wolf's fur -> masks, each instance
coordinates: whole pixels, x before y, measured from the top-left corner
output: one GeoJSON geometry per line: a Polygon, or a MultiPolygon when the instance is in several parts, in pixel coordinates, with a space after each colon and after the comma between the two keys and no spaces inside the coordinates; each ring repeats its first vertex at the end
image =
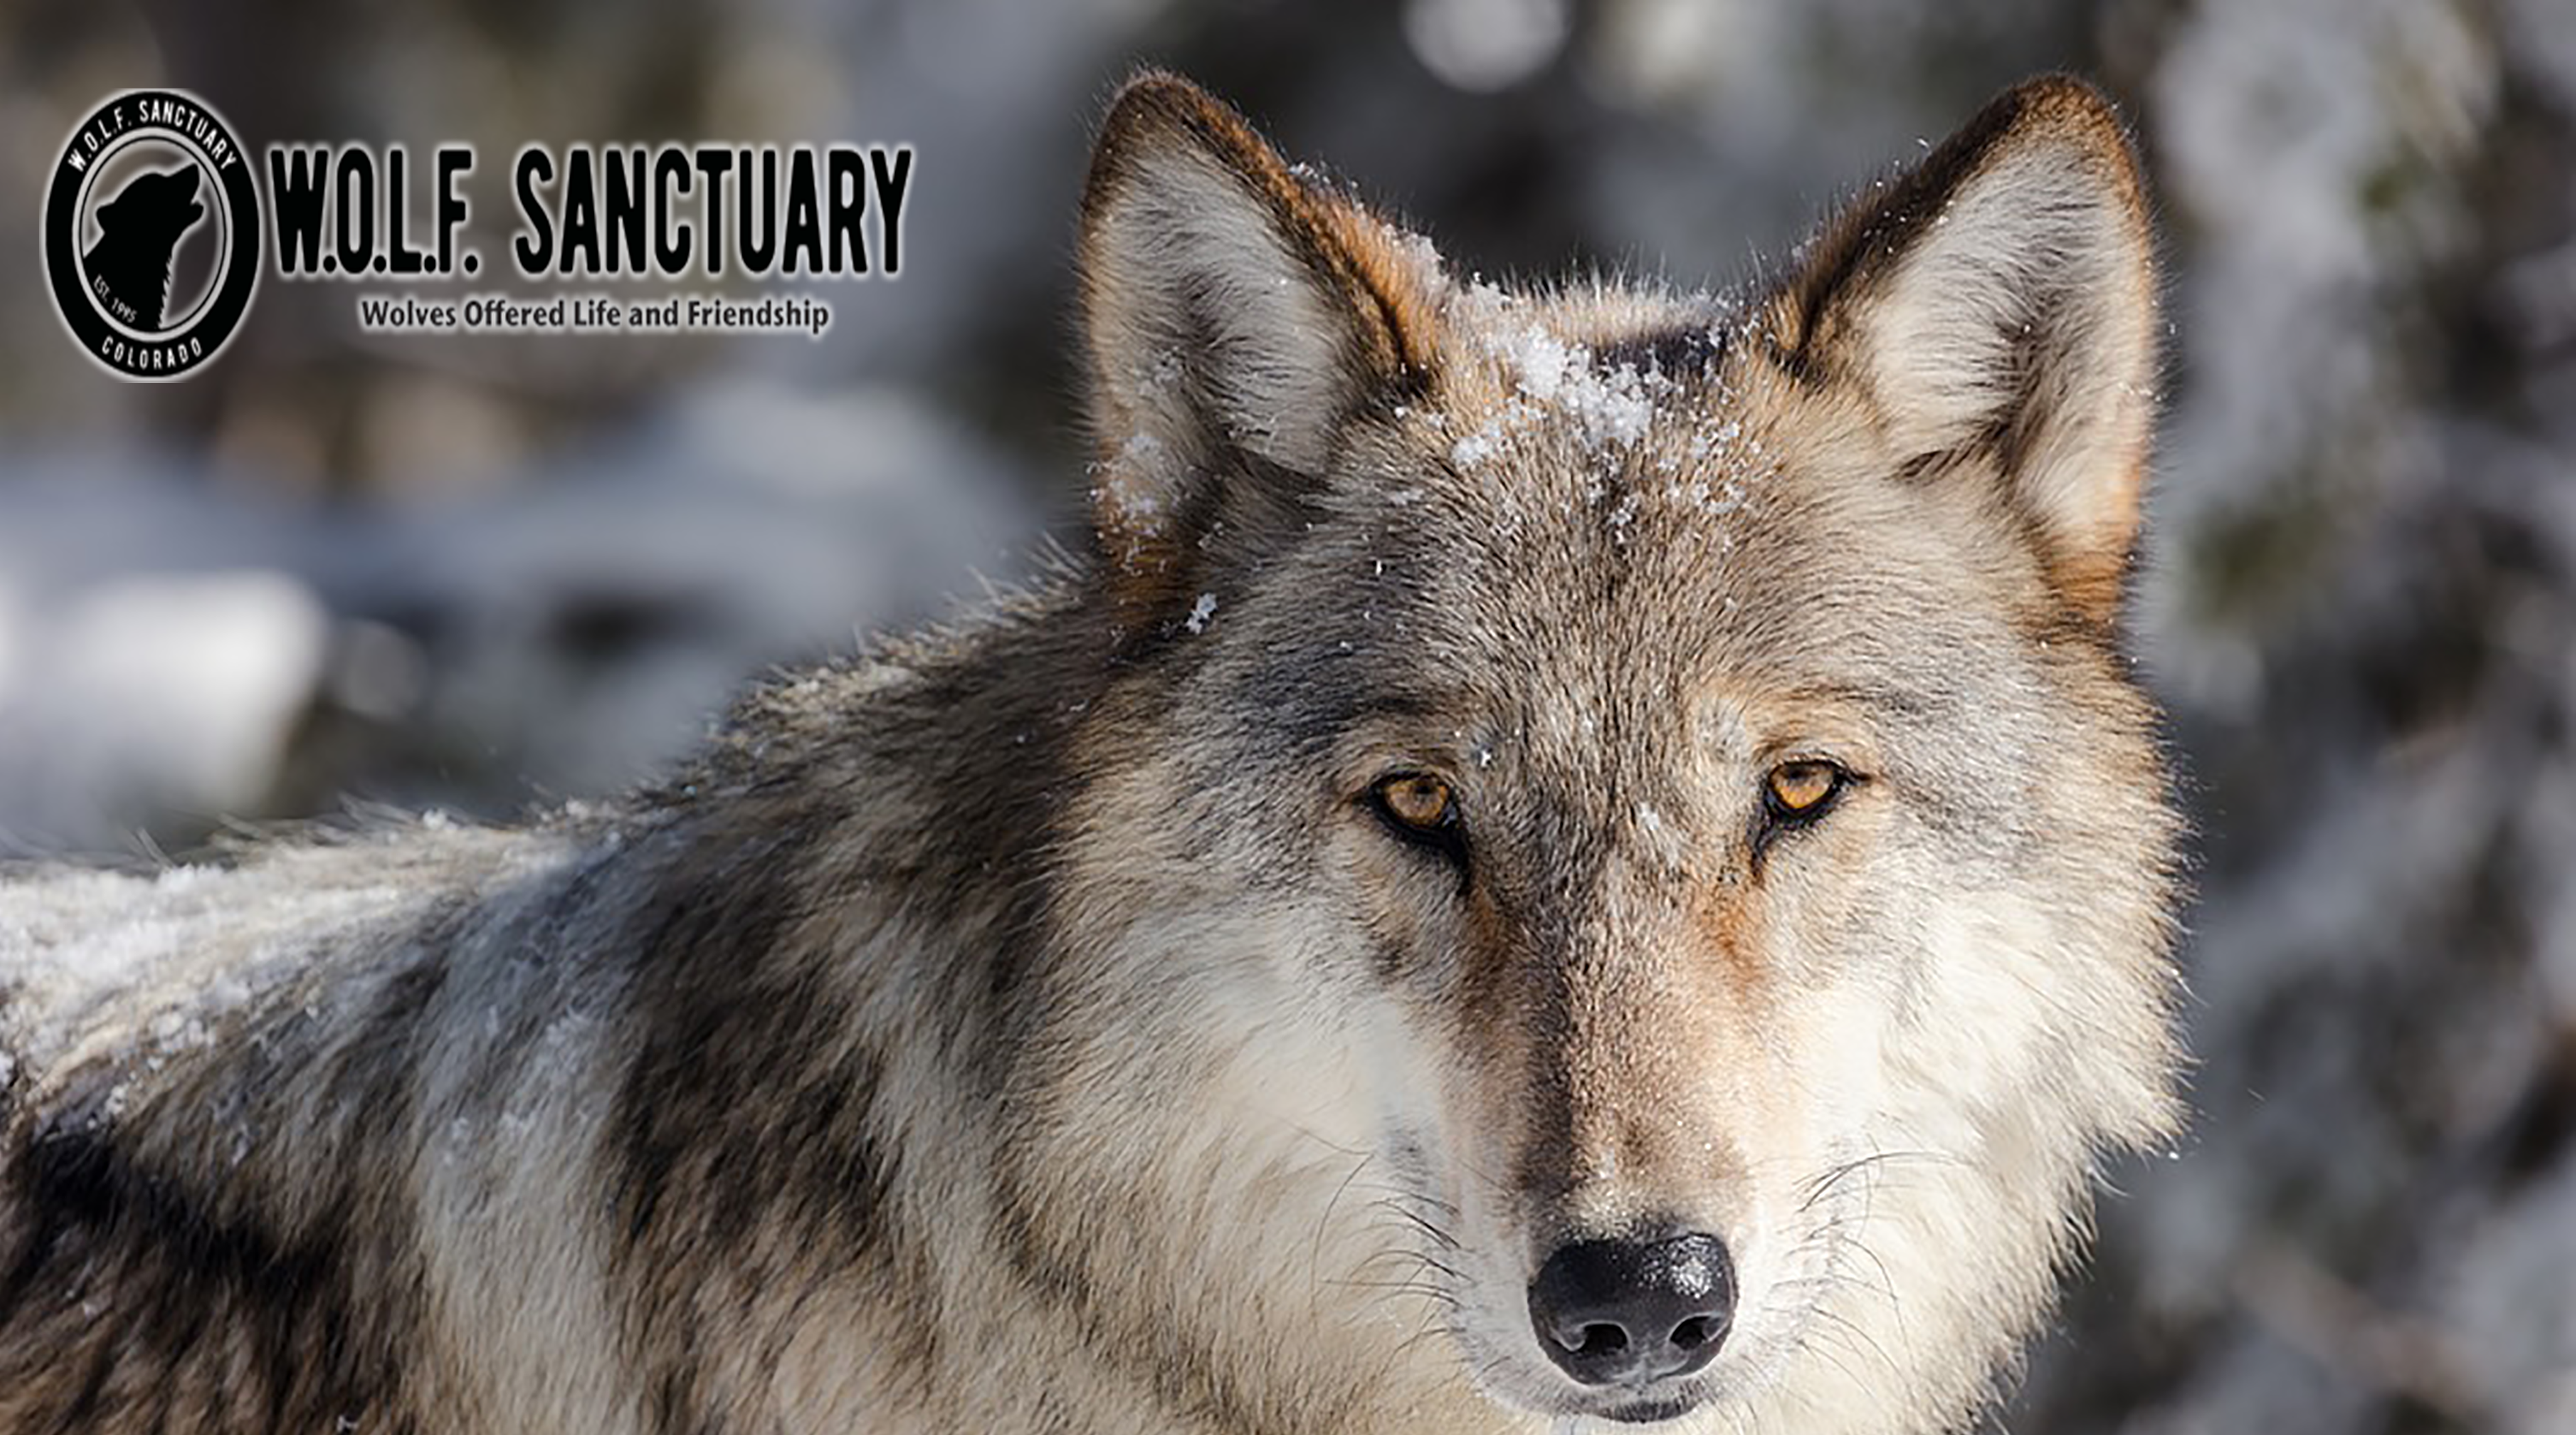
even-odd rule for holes
{"type": "Polygon", "coordinates": [[[101,235],[83,255],[83,268],[101,299],[121,322],[146,332],[162,329],[173,254],[180,239],[205,215],[197,194],[202,182],[200,167],[192,162],[179,169],[146,172],[135,177],[95,212],[101,235]]]}
{"type": "Polygon", "coordinates": [[[2025,85],[1835,223],[1779,279],[1734,302],[1602,284],[1520,297],[1452,277],[1425,244],[1285,166],[1229,111],[1176,79],[1147,75],[1116,101],[1086,191],[1081,261],[1099,433],[1097,556],[950,633],[764,687],[668,786],[511,832],[434,825],[252,853],[233,870],[35,876],[0,895],[0,1430],[54,1432],[1496,1432],[1608,1407],[1541,1357],[1524,1290],[1557,1242],[1681,1221],[1728,1241],[1741,1291],[1735,1326],[1678,1428],[1805,1435],[1954,1429],[1984,1404],[2082,1228],[2095,1159],[2172,1124],[2171,820],[2147,702],[2129,681],[2114,625],[2138,514],[2154,353],[2146,215],[2126,140],[2100,98],[2065,79],[2025,85]],[[1395,771],[1445,778],[1464,817],[1448,854],[1398,840],[1368,794],[1395,771]],[[1764,773],[1784,759],[1830,760],[1854,776],[1826,816],[1800,827],[1764,813],[1764,773]]]}

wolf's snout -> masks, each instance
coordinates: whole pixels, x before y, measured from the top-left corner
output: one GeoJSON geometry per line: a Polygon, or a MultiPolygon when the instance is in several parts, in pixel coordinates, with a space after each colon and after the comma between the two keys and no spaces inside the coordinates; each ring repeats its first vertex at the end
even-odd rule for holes
{"type": "Polygon", "coordinates": [[[1602,1240],[1580,1242],[1560,1248],[1541,1268],[1528,1293],[1531,1315],[1543,1349],[1572,1378],[1587,1385],[1638,1384],[1689,1375],[1712,1360],[1730,1328],[1735,1297],[1733,1268],[1724,1243],[1713,1234],[1691,1233],[1650,1243],[1602,1240]]]}

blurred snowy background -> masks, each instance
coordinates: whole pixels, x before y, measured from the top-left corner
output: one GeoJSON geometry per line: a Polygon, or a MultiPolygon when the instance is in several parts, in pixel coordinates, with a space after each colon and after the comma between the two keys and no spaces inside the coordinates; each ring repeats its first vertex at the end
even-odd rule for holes
{"type": "Polygon", "coordinates": [[[742,675],[909,622],[1014,571],[1078,491],[1066,252],[1089,126],[1113,80],[1142,59],[1183,68],[1441,236],[1461,268],[1532,275],[1574,259],[1728,283],[1796,237],[1822,206],[2030,71],[2071,66],[2105,82],[2135,116],[2164,204],[2176,349],[2141,648],[2174,713],[2204,853],[2192,951],[2200,1122],[2176,1160],[2116,1171],[2099,1278],[2084,1286],[2008,1422],[2025,1431],[2333,1435],[2576,1433],[2576,12],[2570,0],[762,0],[456,0],[335,6],[306,0],[0,1],[0,850],[184,850],[226,814],[292,817],[363,799],[487,814],[617,787],[684,746],[742,675]],[[476,239],[492,254],[514,220],[497,183],[521,140],[828,139],[916,143],[902,279],[830,288],[840,316],[828,339],[370,339],[354,329],[349,285],[268,283],[222,362],[175,387],[113,383],[76,356],[47,307],[37,250],[39,179],[74,119],[109,89],[150,83],[201,91],[257,146],[282,138],[479,143],[476,239]]]}

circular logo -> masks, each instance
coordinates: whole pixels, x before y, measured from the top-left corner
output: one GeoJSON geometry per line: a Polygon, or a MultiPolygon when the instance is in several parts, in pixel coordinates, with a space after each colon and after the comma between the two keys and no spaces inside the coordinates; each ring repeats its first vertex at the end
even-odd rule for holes
{"type": "Polygon", "coordinates": [[[97,107],[72,134],[57,159],[47,191],[42,227],[46,265],[58,311],[75,342],[105,369],[128,379],[161,381],[183,377],[219,354],[247,311],[261,270],[261,218],[252,162],[231,128],[202,101],[184,91],[136,90],[114,96],[97,107]]]}

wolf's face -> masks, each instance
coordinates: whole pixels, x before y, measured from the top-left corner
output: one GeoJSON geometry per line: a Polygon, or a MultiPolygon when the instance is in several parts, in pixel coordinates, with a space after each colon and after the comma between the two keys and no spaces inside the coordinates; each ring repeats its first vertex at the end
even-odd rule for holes
{"type": "Polygon", "coordinates": [[[1509,1410],[1644,1421],[1769,1400],[1827,1431],[1887,1409],[1961,1408],[2044,1299],[2097,1148],[2147,1139],[2169,1123],[2168,823],[2147,706],[2128,683],[2112,630],[2134,531],[2153,368],[2147,234],[2127,146],[2098,98],[2064,81],[2024,87],[1828,231],[1777,284],[1734,303],[1608,288],[1520,297],[1449,275],[1429,247],[1289,171],[1227,111],[1177,82],[1142,82],[1110,118],[1085,208],[1086,295],[1102,438],[1097,493],[1107,603],[1131,672],[1093,746],[1077,866],[1094,920],[1152,932],[1172,963],[1146,989],[1256,1101],[1357,1162],[1333,1209],[1378,1210],[1350,1285],[1438,1313],[1454,1339],[1429,1352],[1509,1410]]]}

